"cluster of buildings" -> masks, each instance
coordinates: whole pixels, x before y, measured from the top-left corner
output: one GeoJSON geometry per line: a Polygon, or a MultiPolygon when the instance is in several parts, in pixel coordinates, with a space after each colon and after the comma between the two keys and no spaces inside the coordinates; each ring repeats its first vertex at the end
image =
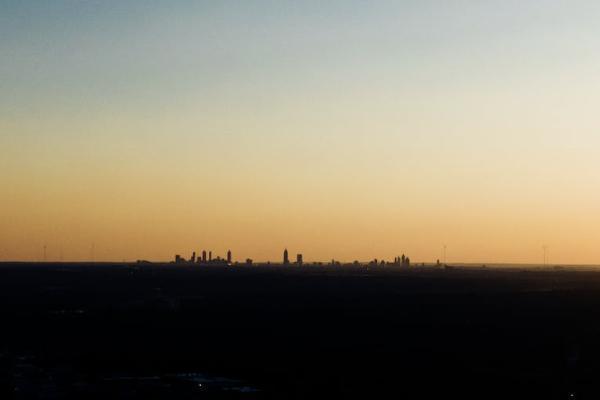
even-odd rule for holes
{"type": "Polygon", "coordinates": [[[391,266],[410,267],[411,263],[410,258],[404,255],[395,257],[393,262],[387,262],[384,260],[373,259],[373,260],[369,262],[368,266],[391,266]]]}
{"type": "MultiPolygon", "coordinates": [[[[178,254],[175,257],[174,264],[197,265],[212,265],[229,266],[234,264],[232,260],[232,251],[228,249],[226,258],[222,258],[219,256],[213,258],[212,251],[203,250],[197,258],[196,252],[193,252],[190,258],[186,259],[178,254]]],[[[410,258],[404,255],[395,257],[393,262],[387,262],[384,260],[375,259],[365,264],[355,261],[351,265],[364,265],[373,267],[380,266],[389,266],[410,267],[411,263],[410,258]]],[[[303,255],[299,252],[296,256],[295,262],[290,261],[288,249],[284,249],[282,261],[282,265],[286,266],[291,265],[300,266],[304,265],[303,255]]],[[[338,266],[343,265],[338,261],[332,259],[329,265],[338,266]]],[[[249,266],[253,265],[253,259],[246,259],[244,264],[249,266]]],[[[315,263],[315,265],[323,265],[323,263],[315,263]]],[[[235,265],[240,265],[236,261],[235,265]]],[[[272,263],[268,262],[269,266],[272,263]]]]}
{"type": "MultiPolygon", "coordinates": [[[[283,255],[283,265],[290,265],[290,263],[288,251],[289,250],[285,249],[283,255]]],[[[296,256],[296,260],[295,265],[302,266],[303,264],[303,255],[301,254],[297,254],[296,256]]]]}
{"type": "Polygon", "coordinates": [[[213,258],[212,251],[203,250],[200,255],[196,258],[196,252],[193,252],[190,259],[186,259],[177,254],[174,261],[177,264],[190,264],[213,265],[232,265],[232,256],[231,249],[227,251],[227,258],[222,258],[219,256],[213,258]]]}

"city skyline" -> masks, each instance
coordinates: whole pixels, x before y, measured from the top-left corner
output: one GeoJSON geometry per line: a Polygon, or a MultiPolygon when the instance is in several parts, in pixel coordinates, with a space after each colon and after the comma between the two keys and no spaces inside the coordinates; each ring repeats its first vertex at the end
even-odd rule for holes
{"type": "Polygon", "coordinates": [[[367,260],[375,256],[392,260],[401,247],[417,262],[441,259],[446,245],[448,262],[481,263],[542,263],[546,245],[550,264],[600,264],[600,166],[597,106],[600,101],[599,3],[585,0],[449,2],[435,1],[231,2],[67,2],[8,2],[0,5],[0,261],[76,261],[167,260],[200,244],[213,249],[233,248],[238,259],[279,260],[281,248],[300,249],[310,260],[367,260]]]}
{"type": "MultiPolygon", "coordinates": [[[[254,265],[254,259],[248,258],[243,262],[233,259],[232,250],[228,249],[225,258],[217,255],[213,258],[212,251],[209,251],[209,258],[206,257],[206,249],[198,253],[203,255],[196,258],[196,251],[192,251],[191,256],[188,260],[180,254],[175,254],[174,258],[171,262],[178,264],[195,265],[193,264],[208,265],[212,265],[229,266],[243,264],[250,265],[254,265]]],[[[377,265],[399,265],[405,267],[411,266],[410,258],[403,254],[400,256],[395,256],[393,262],[383,259],[373,258],[366,262],[363,260],[353,260],[352,263],[357,263],[377,265]]],[[[272,262],[270,260],[262,261],[258,261],[257,264],[270,264],[288,266],[292,265],[299,266],[304,266],[304,258],[302,253],[296,253],[296,262],[291,262],[289,258],[289,253],[286,247],[282,253],[282,258],[278,261],[276,260],[272,262]]],[[[345,264],[349,262],[332,258],[329,263],[330,265],[345,264]]],[[[324,262],[317,260],[311,261],[306,264],[315,264],[322,265],[324,262]]],[[[150,263],[150,260],[137,260],[137,263],[150,263]]],[[[438,258],[434,264],[440,266],[441,264],[438,258]]]]}
{"type": "MultiPolygon", "coordinates": [[[[440,257],[432,260],[412,260],[404,254],[387,257],[382,257],[375,255],[365,258],[338,258],[334,256],[325,259],[313,258],[305,259],[304,253],[295,253],[295,262],[290,259],[288,248],[285,247],[279,258],[256,259],[247,254],[238,258],[234,257],[231,248],[227,248],[223,256],[218,252],[204,249],[197,251],[193,250],[177,253],[169,259],[151,259],[145,258],[113,260],[96,260],[94,255],[95,245],[92,246],[89,259],[72,260],[65,259],[61,248],[57,257],[48,257],[46,244],[42,249],[42,258],[27,261],[42,263],[70,262],[77,263],[135,263],[151,263],[164,264],[168,263],[197,264],[234,265],[254,264],[259,265],[269,264],[278,265],[324,265],[338,263],[345,265],[360,263],[362,265],[376,264],[380,262],[385,264],[406,266],[405,260],[408,266],[435,265],[440,266],[452,264],[458,266],[462,265],[497,266],[507,265],[554,266],[600,266],[600,264],[555,263],[550,258],[550,249],[546,246],[542,246],[542,259],[538,262],[524,263],[482,262],[466,262],[459,260],[447,261],[447,246],[443,246],[440,257]],[[192,254],[188,259],[187,254],[192,254]]],[[[1,263],[20,262],[23,260],[0,260],[1,263]]]]}

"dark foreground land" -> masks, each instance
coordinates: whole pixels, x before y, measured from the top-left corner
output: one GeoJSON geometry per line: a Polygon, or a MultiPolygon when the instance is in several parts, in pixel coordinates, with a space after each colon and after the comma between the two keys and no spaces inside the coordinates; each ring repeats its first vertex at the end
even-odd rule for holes
{"type": "Polygon", "coordinates": [[[315,398],[408,399],[431,398],[491,399],[600,399],[600,272],[559,270],[537,271],[469,270],[406,270],[318,267],[209,268],[156,265],[4,264],[0,266],[0,399],[310,399],[315,398]]]}

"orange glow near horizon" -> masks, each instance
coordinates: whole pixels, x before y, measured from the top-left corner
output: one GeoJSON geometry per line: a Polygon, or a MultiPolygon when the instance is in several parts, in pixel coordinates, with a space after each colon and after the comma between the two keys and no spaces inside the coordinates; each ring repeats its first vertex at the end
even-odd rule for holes
{"type": "Polygon", "coordinates": [[[10,56],[0,59],[0,260],[42,260],[44,245],[48,260],[89,260],[92,256],[96,261],[169,260],[177,253],[185,257],[206,248],[223,257],[230,248],[236,260],[279,261],[284,247],[308,261],[391,259],[404,252],[415,262],[435,262],[447,245],[449,262],[506,263],[542,263],[544,245],[548,245],[550,263],[600,264],[600,162],[598,53],[595,44],[600,6],[589,5],[585,10],[559,6],[540,9],[533,1],[497,10],[491,5],[460,4],[437,12],[425,5],[366,5],[352,2],[313,10],[309,4],[259,15],[242,6],[203,9],[183,2],[169,11],[149,8],[142,19],[125,5],[117,13],[102,5],[85,5],[69,19],[62,9],[14,10],[14,20],[0,18],[0,51],[10,56]],[[20,24],[18,14],[31,17],[20,24]]]}

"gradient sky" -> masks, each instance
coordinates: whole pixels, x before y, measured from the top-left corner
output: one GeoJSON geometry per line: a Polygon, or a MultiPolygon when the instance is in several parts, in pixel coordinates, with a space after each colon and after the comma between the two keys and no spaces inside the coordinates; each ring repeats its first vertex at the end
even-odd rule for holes
{"type": "Polygon", "coordinates": [[[600,263],[600,2],[575,0],[417,1],[6,1],[0,3],[0,260],[40,260],[47,245],[47,259],[89,260],[93,243],[95,260],[170,259],[175,252],[186,256],[205,247],[222,256],[231,247],[235,259],[278,260],[286,245],[292,254],[303,252],[306,260],[391,258],[405,251],[415,261],[434,261],[448,245],[448,262],[542,262],[542,245],[549,246],[551,263],[600,263]]]}

